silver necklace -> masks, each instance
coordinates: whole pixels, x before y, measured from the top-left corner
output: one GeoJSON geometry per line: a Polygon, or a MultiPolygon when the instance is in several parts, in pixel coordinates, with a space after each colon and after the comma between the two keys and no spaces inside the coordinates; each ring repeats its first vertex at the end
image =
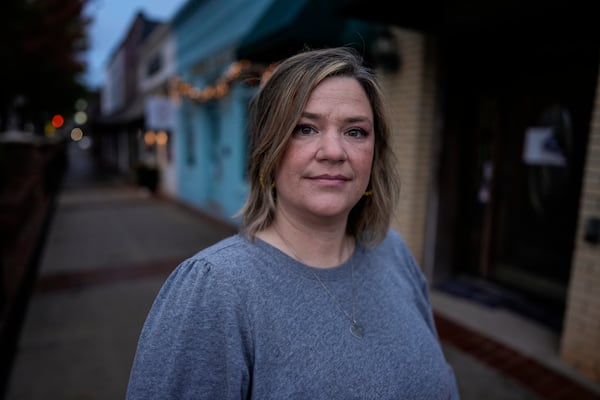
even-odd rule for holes
{"type": "MultiPolygon", "coordinates": [[[[348,313],[342,306],[338,299],[336,297],[315,272],[311,269],[309,270],[334,303],[350,322],[350,331],[353,336],[357,338],[362,338],[364,335],[364,331],[361,325],[357,321],[355,317],[356,313],[355,306],[355,295],[354,272],[354,264],[351,256],[350,260],[351,272],[352,296],[352,314],[348,313]]],[[[289,243],[280,233],[278,229],[275,226],[274,229],[278,235],[292,253],[297,260],[306,264],[302,260],[296,253],[294,248],[289,243]]]]}
{"type": "Polygon", "coordinates": [[[357,321],[355,317],[355,296],[354,273],[353,260],[350,260],[351,268],[352,295],[352,314],[349,314],[342,306],[338,300],[330,290],[313,270],[310,271],[340,310],[351,322],[350,331],[352,335],[358,338],[362,338],[364,334],[363,328],[357,321]]]}

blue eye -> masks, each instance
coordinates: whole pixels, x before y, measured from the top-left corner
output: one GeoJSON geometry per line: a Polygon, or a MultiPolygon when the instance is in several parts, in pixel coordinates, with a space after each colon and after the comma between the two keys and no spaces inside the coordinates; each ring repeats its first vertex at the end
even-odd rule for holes
{"type": "Polygon", "coordinates": [[[367,137],[368,135],[368,133],[363,129],[358,128],[354,128],[347,131],[346,135],[350,136],[351,137],[360,138],[367,137]]]}
{"type": "Polygon", "coordinates": [[[315,132],[315,129],[308,125],[297,125],[294,130],[293,133],[293,134],[298,135],[309,135],[315,132]]]}

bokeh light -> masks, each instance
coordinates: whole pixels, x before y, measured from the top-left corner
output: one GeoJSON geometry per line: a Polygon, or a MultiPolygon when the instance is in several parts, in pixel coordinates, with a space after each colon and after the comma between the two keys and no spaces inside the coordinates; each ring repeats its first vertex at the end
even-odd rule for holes
{"type": "Polygon", "coordinates": [[[168,136],[166,132],[165,131],[161,131],[157,133],[156,137],[156,141],[157,145],[162,146],[166,145],[168,141],[168,136]]]}
{"type": "Polygon", "coordinates": [[[92,140],[89,136],[85,136],[78,142],[77,142],[79,147],[84,150],[85,150],[89,149],[92,145],[92,140]]]}
{"type": "Polygon", "coordinates": [[[54,115],[51,121],[53,127],[55,128],[59,128],[63,126],[64,124],[64,118],[62,115],[58,114],[57,114],[55,115],[54,115]]]}
{"type": "Polygon", "coordinates": [[[47,122],[44,127],[44,131],[45,135],[49,137],[53,136],[56,132],[56,129],[51,122],[47,122]]]}
{"type": "Polygon", "coordinates": [[[86,123],[88,118],[87,117],[87,113],[84,111],[77,111],[74,116],[74,120],[77,124],[82,125],[86,123]]]}
{"type": "Polygon", "coordinates": [[[80,141],[83,137],[83,131],[79,128],[75,128],[71,130],[70,136],[73,141],[80,141]]]}
{"type": "Polygon", "coordinates": [[[84,99],[78,99],[75,104],[75,109],[79,111],[83,111],[87,109],[88,104],[86,100],[84,99]]]}
{"type": "Polygon", "coordinates": [[[147,146],[151,146],[155,144],[156,140],[156,133],[153,131],[147,131],[144,136],[144,141],[147,146]]]}

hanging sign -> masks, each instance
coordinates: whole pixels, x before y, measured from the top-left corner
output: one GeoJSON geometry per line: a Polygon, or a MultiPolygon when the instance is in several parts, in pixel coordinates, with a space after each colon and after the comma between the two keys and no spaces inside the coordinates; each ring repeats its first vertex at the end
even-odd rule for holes
{"type": "Polygon", "coordinates": [[[563,150],[555,137],[553,129],[549,127],[532,127],[526,130],[523,154],[523,160],[526,164],[531,165],[566,166],[566,158],[563,150]]]}
{"type": "Polygon", "coordinates": [[[160,96],[150,96],[146,98],[145,107],[145,125],[147,130],[173,130],[175,127],[175,108],[173,102],[170,97],[160,96]]]}

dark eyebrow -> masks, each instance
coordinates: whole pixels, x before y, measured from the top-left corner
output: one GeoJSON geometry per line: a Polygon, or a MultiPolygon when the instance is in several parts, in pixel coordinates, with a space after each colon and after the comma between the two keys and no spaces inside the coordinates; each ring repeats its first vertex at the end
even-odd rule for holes
{"type": "Polygon", "coordinates": [[[301,115],[302,118],[306,118],[312,120],[318,120],[322,117],[320,115],[316,113],[312,113],[304,111],[301,115]]]}
{"type": "MultiPolygon", "coordinates": [[[[345,122],[350,123],[367,123],[371,124],[372,123],[368,117],[364,116],[352,116],[350,117],[345,119],[345,122]]],[[[301,115],[302,118],[306,118],[312,120],[319,120],[323,117],[321,115],[317,113],[313,113],[304,111],[301,115]]]]}

